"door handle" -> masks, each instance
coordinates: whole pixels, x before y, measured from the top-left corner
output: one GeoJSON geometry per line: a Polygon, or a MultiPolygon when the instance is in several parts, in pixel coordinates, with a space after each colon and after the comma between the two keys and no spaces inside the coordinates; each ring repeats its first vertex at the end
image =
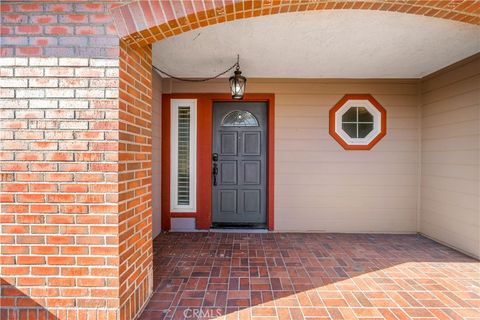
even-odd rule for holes
{"type": "Polygon", "coordinates": [[[213,167],[212,171],[213,175],[213,185],[216,186],[217,184],[218,166],[216,162],[217,162],[219,158],[218,153],[213,153],[212,155],[213,167]]]}
{"type": "Polygon", "coordinates": [[[217,185],[217,181],[218,169],[217,163],[214,163],[213,166],[213,171],[212,169],[213,177],[213,185],[215,186],[217,185]]]}

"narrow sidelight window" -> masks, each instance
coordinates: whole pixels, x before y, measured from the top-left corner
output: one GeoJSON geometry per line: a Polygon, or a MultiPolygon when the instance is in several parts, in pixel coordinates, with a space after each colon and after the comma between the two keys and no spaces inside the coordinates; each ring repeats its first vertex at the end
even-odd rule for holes
{"type": "Polygon", "coordinates": [[[176,99],[171,99],[171,172],[170,176],[171,184],[171,212],[196,212],[196,100],[176,99]]]}

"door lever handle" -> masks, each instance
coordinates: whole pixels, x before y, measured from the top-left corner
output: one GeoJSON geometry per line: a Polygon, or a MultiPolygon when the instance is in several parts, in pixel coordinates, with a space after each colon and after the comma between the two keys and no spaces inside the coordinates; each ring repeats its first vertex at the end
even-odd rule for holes
{"type": "Polygon", "coordinates": [[[213,177],[213,185],[216,186],[217,184],[218,167],[216,163],[214,163],[213,166],[213,171],[212,169],[213,177]]]}
{"type": "Polygon", "coordinates": [[[218,153],[213,153],[212,156],[212,160],[215,162],[217,162],[219,158],[219,157],[218,153]]]}

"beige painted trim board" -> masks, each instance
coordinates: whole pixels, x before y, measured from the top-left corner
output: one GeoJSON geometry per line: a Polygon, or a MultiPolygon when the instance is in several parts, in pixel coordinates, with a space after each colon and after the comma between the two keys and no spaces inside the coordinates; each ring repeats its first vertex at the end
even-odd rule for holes
{"type": "Polygon", "coordinates": [[[399,231],[401,232],[394,231],[390,232],[386,231],[362,231],[354,232],[344,231],[346,232],[339,231],[335,231],[313,230],[300,230],[302,231],[296,230],[273,230],[275,231],[270,231],[268,232],[275,233],[296,233],[300,234],[304,233],[309,234],[315,233],[320,234],[368,234],[383,235],[381,234],[390,235],[410,235],[419,234],[418,232],[414,231],[399,231]]]}

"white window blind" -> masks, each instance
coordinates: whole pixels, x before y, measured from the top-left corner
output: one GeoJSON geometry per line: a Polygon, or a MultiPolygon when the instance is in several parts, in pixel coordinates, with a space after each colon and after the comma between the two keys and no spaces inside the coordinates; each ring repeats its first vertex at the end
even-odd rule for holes
{"type": "Polygon", "coordinates": [[[171,104],[171,200],[171,211],[176,212],[192,212],[196,211],[196,100],[176,99],[172,99],[171,104]]]}

